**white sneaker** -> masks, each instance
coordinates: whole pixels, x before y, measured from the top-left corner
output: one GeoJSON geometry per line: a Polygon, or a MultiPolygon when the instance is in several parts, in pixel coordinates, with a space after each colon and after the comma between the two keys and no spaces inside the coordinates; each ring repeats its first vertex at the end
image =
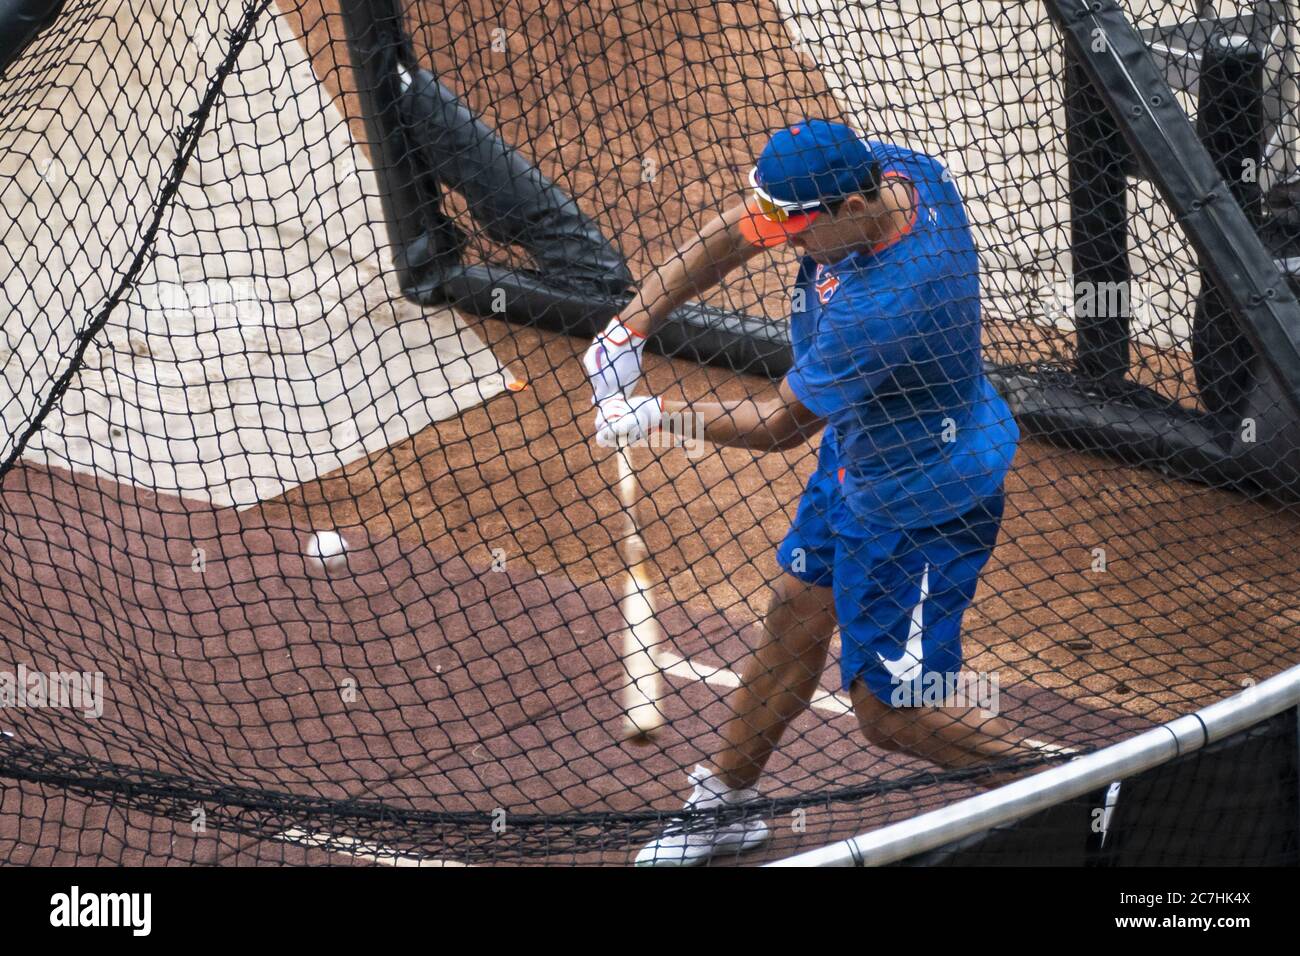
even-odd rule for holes
{"type": "MultiPolygon", "coordinates": [[[[706,821],[691,821],[695,825],[688,831],[684,830],[685,821],[670,822],[661,835],[642,849],[635,859],[635,866],[690,866],[702,863],[721,851],[742,852],[756,848],[766,842],[770,835],[768,825],[760,819],[738,821],[710,827],[706,821]]],[[[723,805],[733,805],[756,799],[757,791],[753,789],[732,790],[703,766],[697,766],[688,778],[695,787],[685,806],[686,810],[702,810],[723,805]]]]}

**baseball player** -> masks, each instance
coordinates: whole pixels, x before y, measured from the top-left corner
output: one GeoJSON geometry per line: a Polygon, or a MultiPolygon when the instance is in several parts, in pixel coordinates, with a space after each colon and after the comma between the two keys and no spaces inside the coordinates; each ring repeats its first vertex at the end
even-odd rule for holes
{"type": "MultiPolygon", "coordinates": [[[[750,198],[720,213],[640,286],[638,294],[583,355],[597,407],[597,440],[602,444],[646,438],[662,424],[692,414],[709,442],[763,451],[792,448],[824,430],[818,462],[777,556],[781,569],[753,656],[745,663],[720,751],[690,774],[689,810],[754,800],[756,782],[790,722],[810,704],[836,625],[841,633],[841,677],[865,736],[877,746],[910,753],[953,768],[1021,753],[1022,742],[1008,721],[972,706],[917,706],[911,690],[957,673],[962,665],[961,622],[997,537],[1003,510],[1003,485],[1020,437],[1010,411],[983,375],[980,348],[979,262],[962,200],[940,161],[907,148],[863,139],[847,126],[811,118],[772,134],[750,175],[750,198]],[[794,362],[774,401],[666,402],[657,396],[635,395],[645,340],[670,313],[763,250],[787,242],[803,255],[791,297],[790,323],[794,362]]],[[[637,865],[686,865],[761,845],[770,833],[760,819],[689,832],[672,824],[637,856],[637,865]]]]}

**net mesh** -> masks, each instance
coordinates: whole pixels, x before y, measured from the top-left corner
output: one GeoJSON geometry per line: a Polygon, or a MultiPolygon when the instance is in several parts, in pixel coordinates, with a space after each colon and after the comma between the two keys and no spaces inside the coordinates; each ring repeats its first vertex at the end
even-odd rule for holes
{"type": "MultiPolygon", "coordinates": [[[[689,770],[722,754],[729,719],[774,639],[764,623],[781,572],[775,555],[817,464],[820,436],[788,449],[598,447],[579,337],[404,295],[379,165],[337,3],[72,0],[0,76],[0,194],[5,210],[1,276],[8,313],[0,332],[0,859],[15,863],[330,863],[625,862],[683,806],[689,770]],[[663,719],[650,742],[624,738],[640,689],[663,719]]],[[[401,3],[414,60],[579,206],[641,281],[745,190],[747,172],[770,131],[814,115],[943,159],[963,195],[979,255],[984,361],[1023,425],[996,543],[962,623],[962,670],[997,691],[998,734],[967,727],[954,754],[915,707],[859,724],[834,662],[847,638],[827,632],[829,667],[808,666],[809,706],[796,709],[750,800],[686,815],[684,830],[769,821],[773,838],[761,852],[715,860],[765,860],[913,815],[1060,759],[1059,747],[1089,751],[1228,695],[1297,661],[1299,613],[1291,413],[1267,388],[1149,175],[1126,159],[1040,3],[744,3],[401,3]],[[1234,490],[1185,479],[1172,453],[1104,420],[1079,451],[1078,402],[1104,413],[1162,415],[1192,450],[1238,462],[1234,490]],[[1079,282],[1081,248],[1096,280],[1124,279],[1128,300],[1099,307],[1079,282]],[[1115,243],[1114,203],[1125,210],[1121,258],[1097,253],[1115,243]],[[1263,457],[1234,453],[1249,428],[1263,457]]],[[[1217,156],[1257,162],[1241,196],[1284,259],[1293,172],[1295,15],[1283,3],[1219,10],[1224,32],[1255,42],[1261,95],[1228,114],[1217,156]],[[1258,152],[1241,152],[1233,123],[1258,105],[1258,152]]],[[[1164,1],[1129,6],[1189,115],[1211,116],[1198,83],[1205,11],[1164,1]]],[[[732,370],[721,350],[704,362],[647,354],[647,391],[692,402],[775,399],[776,381],[732,370]]],[[[700,299],[716,311],[783,321],[799,256],[788,246],[765,251],[700,299]]],[[[446,189],[439,206],[462,235],[457,257],[545,278],[555,259],[490,227],[470,190],[446,189]]]]}

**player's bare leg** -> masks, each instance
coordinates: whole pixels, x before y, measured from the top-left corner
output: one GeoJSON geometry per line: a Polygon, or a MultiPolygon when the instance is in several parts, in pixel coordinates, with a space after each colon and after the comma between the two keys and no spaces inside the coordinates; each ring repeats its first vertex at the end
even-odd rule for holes
{"type": "MultiPolygon", "coordinates": [[[[807,708],[825,664],[829,644],[836,622],[830,589],[809,585],[785,573],[775,583],[772,602],[759,628],[759,645],[742,668],[741,685],[729,700],[733,713],[723,728],[724,747],[714,758],[713,769],[701,764],[689,776],[693,788],[686,809],[695,811],[751,801],[758,797],[753,787],[790,722],[807,708]]],[[[637,865],[689,865],[700,863],[722,851],[739,852],[761,845],[768,837],[768,828],[761,820],[750,819],[692,831],[673,823],[637,855],[637,865]]]]}
{"type": "MultiPolygon", "coordinates": [[[[989,714],[978,707],[916,707],[894,708],[882,703],[859,679],[850,686],[850,697],[863,734],[875,745],[891,751],[902,751],[934,762],[946,768],[957,769],[977,766],[1001,759],[1038,754],[1049,748],[1057,754],[1069,754],[1069,748],[1051,746],[1031,739],[1001,716],[989,714]]],[[[985,780],[986,787],[1002,785],[1018,777],[1019,773],[998,773],[985,780]]]]}
{"type": "Polygon", "coordinates": [[[807,708],[824,669],[830,641],[836,625],[831,589],[808,584],[788,574],[782,574],[775,584],[772,602],[760,628],[760,642],[742,668],[740,686],[729,701],[734,714],[721,729],[725,745],[712,761],[717,777],[734,790],[753,788],[791,721],[807,708]]]}

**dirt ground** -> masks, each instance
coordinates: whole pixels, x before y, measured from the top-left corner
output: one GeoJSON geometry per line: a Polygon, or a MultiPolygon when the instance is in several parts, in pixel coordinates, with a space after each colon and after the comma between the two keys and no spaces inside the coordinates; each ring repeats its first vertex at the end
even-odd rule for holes
{"type": "MultiPolygon", "coordinates": [[[[537,165],[569,190],[623,248],[637,276],[665,259],[704,216],[737,193],[765,131],[805,114],[835,116],[841,108],[817,69],[795,52],[778,11],[759,3],[680,8],[670,3],[631,8],[609,1],[574,9],[555,2],[506,6],[413,4],[410,15],[418,54],[512,143],[526,143],[537,165]],[[644,158],[656,159],[654,179],[643,181],[644,158]]],[[[1194,688],[1220,693],[1278,652],[1285,632],[1298,622],[1290,596],[1295,579],[1286,559],[1298,515],[1027,441],[1015,465],[1005,537],[1017,550],[985,573],[994,601],[985,642],[996,655],[1003,639],[1018,644],[999,664],[1023,663],[1026,673],[1098,694],[1119,687],[1115,701],[1153,719],[1167,716],[1194,688]],[[1234,620],[1250,637],[1230,635],[1184,660],[1177,652],[1181,634],[1211,639],[1199,625],[1234,620]],[[1095,547],[1107,548],[1107,574],[1091,573],[1095,547]],[[1090,648],[1052,652],[1052,645],[1079,644],[1086,632],[1090,648]],[[1035,639],[1037,631],[1057,634],[1056,641],[1035,639]]],[[[407,454],[428,481],[428,459],[487,488],[484,547],[493,547],[514,513],[531,513],[534,531],[514,530],[511,546],[540,568],[563,567],[568,575],[617,571],[618,558],[601,536],[615,509],[610,469],[573,471],[573,458],[585,461],[582,429],[565,430],[585,408],[558,401],[582,387],[571,355],[583,345],[488,323],[487,337],[500,357],[525,366],[532,389],[499,401],[510,410],[484,410],[485,419],[529,444],[529,451],[499,453],[508,476],[495,482],[492,452],[422,449],[419,436],[407,454]],[[565,535],[541,534],[563,513],[565,535]],[[519,502],[545,494],[540,510],[519,502]]],[[[706,595],[712,606],[759,612],[774,568],[770,555],[813,459],[811,450],[763,458],[729,450],[694,462],[670,453],[639,474],[654,510],[637,515],[675,601],[706,595]]],[[[718,304],[779,317],[795,257],[780,249],[714,294],[718,304]]],[[[998,315],[987,319],[988,354],[1004,362],[1069,355],[1070,336],[998,315]]],[[[1139,342],[1133,348],[1140,381],[1186,401],[1191,375],[1186,353],[1139,342]]],[[[711,387],[726,396],[752,393],[766,384],[664,363],[649,379],[653,388],[701,396],[711,387]]],[[[438,495],[434,480],[427,508],[477,492],[476,486],[438,495]]],[[[306,31],[327,63],[322,25],[306,31]]],[[[314,4],[302,4],[305,22],[325,23],[314,4]]],[[[347,70],[323,70],[348,89],[347,70]]],[[[391,468],[402,471],[395,447],[391,468]]]]}
{"type": "MultiPolygon", "coordinates": [[[[378,857],[618,863],[684,795],[686,769],[716,749],[727,687],[670,678],[665,729],[649,748],[620,740],[619,598],[624,567],[615,545],[624,528],[614,455],[595,446],[578,340],[486,320],[473,327],[528,384],[259,507],[235,513],[24,464],[0,487],[0,666],[58,664],[103,672],[114,693],[97,722],[43,710],[6,714],[0,755],[36,767],[46,748],[89,758],[51,780],[32,773],[0,791],[0,860],[39,863],[373,863],[375,858],[338,840],[318,849],[292,833],[308,824],[337,835],[363,831],[365,808],[381,802],[396,815],[378,857]],[[301,554],[309,532],[334,527],[350,544],[346,573],[325,573],[301,554]],[[481,830],[497,807],[532,837],[494,846],[481,830]],[[213,795],[195,780],[295,797],[271,814],[234,791],[213,795]],[[104,766],[133,768],[132,788],[119,787],[104,766]],[[195,806],[212,814],[210,829],[192,828],[195,806]]],[[[1300,514],[1025,439],[1014,462],[1002,535],[965,623],[968,667],[1000,675],[1006,717],[1042,737],[1093,748],[1225,696],[1300,659],[1300,514]]],[[[738,185],[762,131],[805,112],[835,113],[829,94],[798,61],[769,7],[534,3],[493,10],[478,2],[456,6],[415,3],[417,49],[444,75],[475,81],[461,92],[513,143],[527,143],[540,167],[579,197],[642,276],[738,185]],[[493,51],[493,28],[501,28],[507,52],[493,51]]],[[[740,668],[776,573],[774,554],[814,460],[814,447],[784,453],[633,451],[642,494],[634,513],[654,566],[653,592],[669,651],[705,667],[740,668]]],[[[940,777],[934,765],[863,745],[852,715],[818,709],[797,719],[763,787],[784,815],[806,805],[807,828],[781,827],[766,859],[905,817],[974,791],[970,781],[940,777]]],[[[650,357],[649,386],[672,397],[763,395],[771,383],[650,357]]],[[[710,301],[776,316],[794,258],[778,252],[710,301]]],[[[324,81],[346,91],[351,77],[335,64],[342,27],[313,1],[299,6],[324,81]]],[[[1020,337],[1050,352],[1062,343],[1026,329],[1020,337]]],[[[837,689],[833,662],[822,687],[837,689]]]]}

